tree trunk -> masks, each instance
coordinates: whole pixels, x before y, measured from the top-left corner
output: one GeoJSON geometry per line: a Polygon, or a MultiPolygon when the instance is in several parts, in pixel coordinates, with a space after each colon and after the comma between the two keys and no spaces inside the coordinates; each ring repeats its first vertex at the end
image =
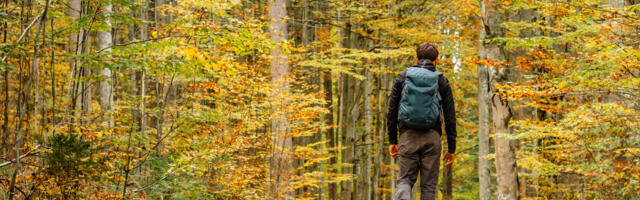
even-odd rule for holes
{"type": "MultiPolygon", "coordinates": [[[[342,163],[341,161],[342,171],[343,174],[353,174],[353,166],[345,166],[345,164],[353,164],[353,148],[351,145],[353,140],[352,138],[351,131],[353,124],[352,124],[350,108],[351,108],[351,100],[353,95],[353,91],[350,85],[350,78],[345,74],[341,74],[342,89],[341,92],[341,99],[342,103],[340,112],[341,118],[341,132],[340,130],[341,144],[340,149],[342,149],[341,153],[342,163]]],[[[340,199],[351,199],[352,181],[347,181],[340,184],[341,185],[340,199]]]]}
{"type": "MultiPolygon", "coordinates": [[[[106,118],[103,122],[107,127],[113,127],[114,123],[112,114],[113,104],[113,90],[111,81],[112,79],[112,70],[106,67],[100,70],[100,75],[102,76],[103,80],[100,81],[100,102],[101,108],[104,113],[106,118]]],[[[111,51],[111,47],[113,43],[112,39],[111,24],[111,20],[112,6],[112,4],[104,5],[103,11],[105,18],[105,22],[109,30],[105,31],[98,31],[98,49],[103,51],[104,54],[109,55],[111,51]]]]}
{"type": "MultiPolygon", "coordinates": [[[[18,104],[21,108],[19,110],[19,119],[18,132],[16,136],[16,140],[14,144],[15,155],[15,159],[14,171],[11,179],[8,193],[9,199],[13,199],[15,194],[16,184],[16,180],[18,176],[20,169],[21,165],[20,160],[20,150],[24,142],[23,139],[24,132],[23,127],[24,119],[27,108],[28,101],[31,90],[31,86],[34,80],[36,81],[35,85],[38,84],[36,76],[39,76],[38,72],[39,68],[37,53],[38,55],[38,45],[40,33],[42,32],[50,4],[50,0],[47,0],[44,8],[40,16],[37,30],[35,34],[34,45],[34,55],[32,59],[31,72],[29,75],[26,85],[26,89],[22,90],[22,85],[20,88],[19,92],[25,94],[21,96],[23,101],[18,104]]],[[[34,127],[37,128],[37,115],[35,115],[34,127]]],[[[37,96],[37,89],[34,94],[37,96]]],[[[22,70],[22,64],[21,66],[21,72],[22,70]]]]}
{"type": "MultiPolygon", "coordinates": [[[[478,154],[479,160],[478,164],[479,184],[479,200],[488,200],[491,198],[490,179],[490,163],[487,157],[490,151],[489,140],[489,101],[488,99],[490,90],[489,85],[489,76],[486,64],[480,64],[477,66],[478,76],[478,143],[479,149],[478,154]]],[[[486,60],[486,51],[484,47],[485,31],[480,29],[479,34],[479,60],[486,60]]],[[[484,18],[486,7],[483,0],[482,5],[482,15],[484,18]]]]}
{"type": "Polygon", "coordinates": [[[157,116],[156,121],[156,146],[155,153],[161,156],[163,147],[162,140],[164,133],[163,134],[164,117],[166,106],[166,101],[167,97],[171,84],[166,84],[164,80],[161,82],[158,74],[156,74],[156,98],[157,106],[160,107],[160,112],[157,116]]]}
{"type": "MultiPolygon", "coordinates": [[[[325,124],[328,128],[326,131],[326,137],[329,149],[336,149],[337,145],[334,127],[333,110],[333,95],[332,86],[333,86],[331,70],[323,70],[323,85],[325,97],[325,106],[329,112],[324,116],[325,124]]],[[[337,184],[335,183],[329,183],[329,188],[327,199],[335,199],[337,184]]],[[[337,173],[337,171],[332,167],[335,166],[337,162],[337,153],[329,159],[328,166],[332,166],[331,167],[330,173],[337,173]]]]}
{"type": "MultiPolygon", "coordinates": [[[[272,122],[272,129],[274,141],[273,155],[270,168],[271,182],[271,190],[273,198],[282,198],[290,194],[291,190],[289,183],[291,176],[292,165],[289,152],[292,145],[292,138],[286,134],[289,130],[285,107],[287,102],[276,101],[274,107],[275,117],[272,122]]],[[[270,0],[268,3],[268,13],[271,26],[269,30],[270,38],[277,45],[270,51],[271,63],[271,70],[273,94],[274,99],[282,99],[288,88],[288,83],[286,79],[288,71],[288,57],[282,50],[281,44],[287,39],[287,25],[285,19],[287,15],[286,11],[287,0],[270,0]]]]}
{"type": "Polygon", "coordinates": [[[497,198],[500,200],[505,200],[518,199],[518,188],[517,173],[515,153],[515,147],[512,142],[504,137],[510,134],[509,121],[512,115],[507,100],[495,94],[492,98],[493,121],[496,138],[495,139],[495,153],[496,171],[498,179],[498,191],[497,198]]]}
{"type": "MultiPolygon", "coordinates": [[[[157,155],[161,155],[163,147],[162,141],[163,135],[164,116],[167,103],[168,93],[173,84],[173,77],[171,78],[170,83],[167,84],[165,81],[160,82],[160,77],[165,78],[157,74],[156,75],[156,96],[158,104],[157,104],[160,108],[160,113],[156,120],[156,142],[157,142],[155,151],[157,155]]],[[[154,3],[154,13],[155,29],[157,33],[161,33],[162,29],[162,25],[167,22],[167,17],[158,9],[166,2],[163,0],[156,0],[154,3]]]]}
{"type": "Polygon", "coordinates": [[[143,41],[147,39],[148,37],[148,23],[145,22],[148,20],[149,2],[149,0],[143,0],[144,2],[142,6],[141,7],[140,19],[144,22],[142,24],[140,27],[140,37],[143,41]]]}
{"type": "MultiPolygon", "coordinates": [[[[76,32],[72,32],[69,37],[70,45],[69,52],[75,56],[79,56],[83,50],[83,46],[85,42],[85,35],[84,31],[81,27],[76,34],[76,32]]],[[[77,89],[78,87],[85,88],[85,84],[80,82],[76,80],[74,83],[74,87],[72,95],[72,107],[75,116],[75,120],[81,121],[80,116],[82,109],[82,104],[77,104],[76,98],[80,95],[81,90],[77,89]]],[[[69,14],[74,22],[79,20],[83,12],[82,5],[82,0],[69,0],[69,14]]],[[[78,61],[75,58],[71,58],[71,66],[75,71],[74,76],[81,76],[83,75],[80,70],[77,70],[78,61]]],[[[85,97],[83,93],[82,99],[85,97]]],[[[75,79],[76,77],[71,76],[75,79]]],[[[86,67],[87,69],[90,67],[86,67]]]]}
{"type": "Polygon", "coordinates": [[[158,9],[166,2],[163,0],[155,0],[154,11],[155,26],[156,32],[157,30],[159,34],[161,30],[162,32],[162,27],[167,20],[166,18],[168,18],[158,9]]]}
{"type": "MultiPolygon", "coordinates": [[[[69,15],[72,19],[74,22],[80,18],[82,9],[81,5],[82,1],[80,0],[69,0],[69,15]]],[[[70,52],[71,52],[75,55],[79,52],[81,51],[81,45],[79,42],[83,36],[82,37],[83,34],[81,30],[77,35],[74,31],[71,33],[69,37],[70,43],[70,52]]],[[[75,59],[73,59],[73,63],[75,63],[75,59]]]]}
{"type": "Polygon", "coordinates": [[[360,196],[363,191],[358,190],[357,185],[364,177],[361,172],[364,158],[359,156],[363,155],[362,154],[361,135],[363,134],[362,131],[358,131],[361,108],[360,105],[360,101],[362,94],[362,82],[353,77],[347,77],[353,81],[353,92],[352,99],[348,100],[350,101],[350,119],[347,136],[348,136],[346,140],[349,145],[350,143],[350,152],[346,158],[347,162],[353,164],[351,171],[355,175],[359,178],[352,181],[351,184],[350,199],[356,199],[360,196]]]}
{"type": "MultiPolygon", "coordinates": [[[[145,135],[147,121],[146,112],[146,81],[146,73],[144,69],[143,69],[141,73],[140,88],[140,94],[141,98],[140,105],[140,123],[139,121],[140,129],[140,134],[141,138],[146,139],[146,133],[145,135]]],[[[148,142],[143,145],[147,146],[148,142]]]]}
{"type": "MultiPolygon", "coordinates": [[[[374,170],[373,191],[373,200],[381,199],[385,199],[383,194],[377,194],[379,187],[385,188],[385,183],[381,177],[386,173],[386,170],[382,170],[382,164],[386,155],[389,155],[385,150],[386,120],[386,116],[387,100],[386,100],[388,88],[388,77],[382,70],[384,65],[380,65],[380,70],[377,75],[378,76],[377,87],[377,114],[377,124],[376,122],[377,130],[376,151],[373,169],[374,170]]],[[[387,61],[388,66],[392,66],[393,62],[387,61]]]]}
{"type": "Polygon", "coordinates": [[[364,102],[365,128],[364,133],[363,133],[358,146],[362,149],[360,154],[358,160],[363,160],[361,162],[359,176],[360,176],[358,189],[361,193],[359,195],[358,199],[366,200],[370,200],[372,194],[371,179],[372,181],[371,170],[372,165],[371,156],[371,145],[372,129],[371,129],[373,118],[372,114],[371,101],[370,96],[372,92],[372,82],[371,69],[366,69],[365,75],[366,77],[364,87],[364,102]]]}
{"type": "MultiPolygon", "coordinates": [[[[518,199],[518,187],[517,172],[514,142],[504,138],[512,132],[510,132],[509,121],[512,115],[508,100],[498,95],[494,85],[498,83],[506,83],[509,71],[505,68],[496,68],[492,66],[490,75],[491,93],[494,94],[491,98],[493,124],[495,133],[495,159],[498,187],[497,199],[502,200],[507,200],[518,199]]],[[[503,11],[500,5],[493,5],[486,8],[486,12],[483,20],[485,29],[485,33],[488,39],[502,37],[504,33],[500,26],[507,16],[503,16],[503,11]]],[[[503,47],[496,42],[484,43],[487,58],[498,61],[504,61],[506,56],[503,47]]]]}
{"type": "MultiPolygon", "coordinates": [[[[3,76],[4,80],[4,88],[3,115],[2,134],[0,137],[1,141],[0,146],[0,155],[6,156],[9,150],[7,149],[9,148],[7,143],[9,139],[9,133],[8,129],[9,117],[8,111],[9,107],[9,87],[8,74],[8,70],[4,70],[3,76]]],[[[3,43],[7,43],[7,39],[8,25],[7,21],[5,21],[3,31],[3,43]]],[[[4,0],[4,10],[8,9],[8,0],[4,0]]]]}
{"type": "MultiPolygon", "coordinates": [[[[146,127],[147,123],[146,108],[146,69],[142,68],[140,71],[141,75],[140,82],[140,95],[141,99],[140,106],[140,119],[139,123],[140,127],[140,134],[141,138],[146,138],[146,127]]],[[[144,41],[148,39],[148,25],[146,22],[148,19],[149,0],[144,0],[141,10],[140,15],[140,19],[144,22],[140,27],[140,40],[144,41]]],[[[148,144],[143,144],[146,146],[148,144]]]]}
{"type": "MultiPolygon", "coordinates": [[[[336,166],[338,173],[344,173],[343,170],[344,170],[342,166],[344,162],[343,156],[344,152],[343,146],[344,144],[343,139],[345,127],[344,125],[345,123],[345,101],[346,99],[344,90],[347,90],[345,81],[344,74],[339,74],[338,81],[339,88],[338,89],[338,107],[337,116],[338,120],[337,125],[338,129],[336,131],[336,137],[335,135],[337,149],[336,150],[336,156],[339,158],[336,166]]],[[[343,181],[339,183],[336,189],[338,190],[333,195],[335,199],[341,199],[343,190],[342,189],[346,183],[343,181]]]]}

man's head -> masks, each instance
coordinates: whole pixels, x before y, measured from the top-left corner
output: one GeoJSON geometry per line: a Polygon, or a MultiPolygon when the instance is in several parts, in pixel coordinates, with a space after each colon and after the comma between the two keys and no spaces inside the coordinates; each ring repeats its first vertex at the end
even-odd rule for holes
{"type": "Polygon", "coordinates": [[[427,59],[433,61],[435,61],[438,57],[439,53],[436,46],[430,43],[427,42],[419,44],[416,50],[417,58],[418,60],[427,59]]]}

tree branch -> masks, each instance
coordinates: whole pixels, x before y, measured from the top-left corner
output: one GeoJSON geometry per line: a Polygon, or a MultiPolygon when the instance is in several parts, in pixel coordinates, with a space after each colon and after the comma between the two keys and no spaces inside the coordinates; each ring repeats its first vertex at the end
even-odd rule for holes
{"type": "Polygon", "coordinates": [[[17,159],[21,159],[30,155],[31,155],[32,152],[40,148],[40,145],[36,145],[35,148],[22,155],[21,155],[16,159],[10,160],[6,162],[0,164],[0,168],[8,165],[12,163],[16,162],[17,159]]]}
{"type": "MultiPolygon", "coordinates": [[[[48,8],[48,6],[50,2],[47,2],[47,5],[39,15],[35,17],[32,21],[24,30],[16,42],[15,40],[14,44],[16,44],[20,42],[26,35],[30,29],[36,22],[37,21],[45,14],[48,8]]],[[[8,55],[6,54],[5,54],[2,59],[2,62],[5,62],[8,55]]]]}

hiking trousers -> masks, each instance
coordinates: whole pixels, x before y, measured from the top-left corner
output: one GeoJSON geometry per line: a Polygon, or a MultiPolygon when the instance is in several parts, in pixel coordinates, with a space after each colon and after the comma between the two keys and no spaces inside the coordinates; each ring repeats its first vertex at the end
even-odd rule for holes
{"type": "Polygon", "coordinates": [[[438,180],[441,149],[441,142],[439,133],[432,129],[425,131],[415,131],[410,129],[400,134],[398,145],[398,160],[399,170],[397,179],[395,200],[411,200],[411,191],[417,179],[420,172],[420,188],[421,200],[435,200],[438,180]]]}

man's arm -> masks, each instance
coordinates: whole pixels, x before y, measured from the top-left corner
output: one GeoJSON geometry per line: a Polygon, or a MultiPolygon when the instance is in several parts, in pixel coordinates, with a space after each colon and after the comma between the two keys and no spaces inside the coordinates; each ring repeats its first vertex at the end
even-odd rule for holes
{"type": "Polygon", "coordinates": [[[399,103],[401,99],[402,88],[405,80],[405,73],[407,72],[403,72],[397,76],[394,82],[389,99],[389,102],[387,118],[388,133],[389,139],[390,144],[397,144],[398,142],[397,131],[398,133],[398,115],[399,103]]]}
{"type": "Polygon", "coordinates": [[[452,93],[452,90],[446,77],[442,76],[441,82],[439,90],[442,100],[441,99],[444,117],[445,129],[447,139],[448,147],[448,152],[454,154],[456,149],[456,139],[457,135],[456,124],[455,108],[454,101],[452,93]]]}

